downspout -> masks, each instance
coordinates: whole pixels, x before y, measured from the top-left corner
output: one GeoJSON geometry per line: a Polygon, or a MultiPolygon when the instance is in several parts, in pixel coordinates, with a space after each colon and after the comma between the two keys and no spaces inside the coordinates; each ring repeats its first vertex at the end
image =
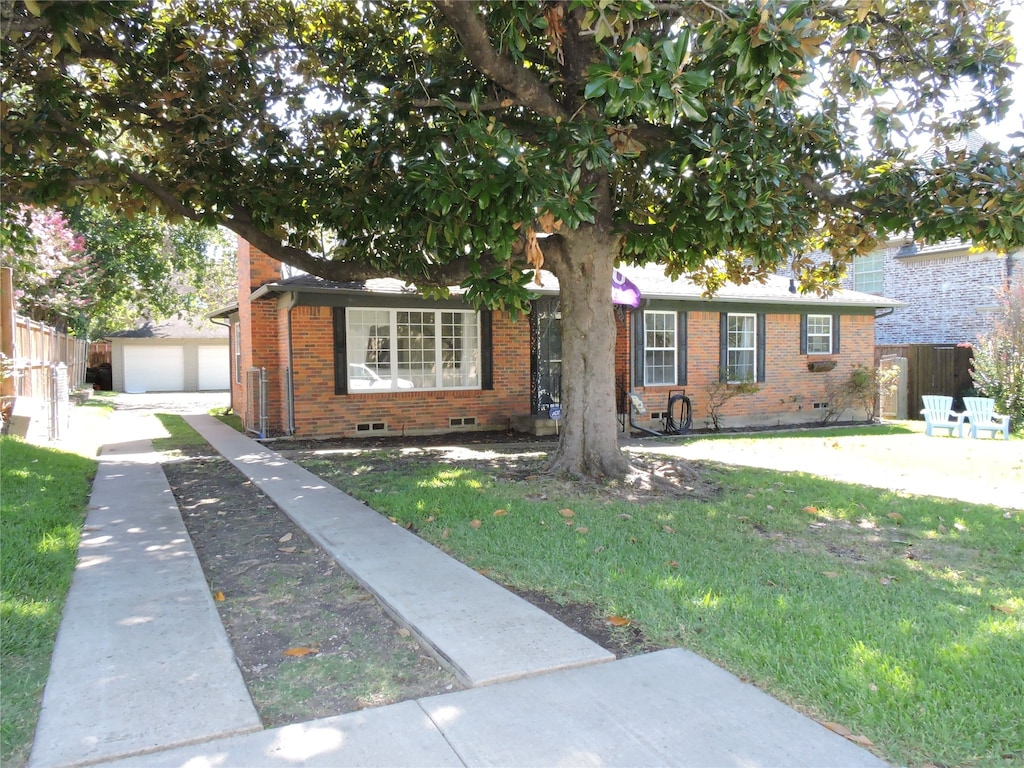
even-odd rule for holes
{"type": "Polygon", "coordinates": [[[880,312],[877,308],[874,316],[876,320],[886,317],[894,313],[896,307],[889,307],[887,308],[883,308],[880,312]]]}
{"type": "Polygon", "coordinates": [[[224,327],[228,330],[229,346],[228,350],[230,363],[229,370],[229,374],[230,378],[228,391],[229,399],[229,407],[228,412],[234,412],[234,383],[238,373],[233,370],[237,364],[235,359],[233,343],[238,343],[232,339],[231,328],[231,321],[227,320],[220,322],[215,318],[209,317],[208,319],[212,324],[224,327]]]}
{"type": "Polygon", "coordinates": [[[295,431],[294,408],[294,373],[292,327],[292,311],[295,305],[296,293],[291,293],[286,307],[287,311],[286,317],[287,349],[288,364],[287,369],[287,378],[285,382],[285,397],[287,408],[287,422],[285,426],[287,436],[293,436],[295,431]]]}

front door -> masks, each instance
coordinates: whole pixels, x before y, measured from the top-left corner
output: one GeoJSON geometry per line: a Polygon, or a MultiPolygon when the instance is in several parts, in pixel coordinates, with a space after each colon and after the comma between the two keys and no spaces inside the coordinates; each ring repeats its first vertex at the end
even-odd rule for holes
{"type": "Polygon", "coordinates": [[[531,340],[532,354],[531,375],[532,407],[534,413],[546,413],[552,405],[560,404],[561,388],[562,340],[561,333],[561,316],[557,297],[545,297],[534,302],[531,317],[531,340]]]}

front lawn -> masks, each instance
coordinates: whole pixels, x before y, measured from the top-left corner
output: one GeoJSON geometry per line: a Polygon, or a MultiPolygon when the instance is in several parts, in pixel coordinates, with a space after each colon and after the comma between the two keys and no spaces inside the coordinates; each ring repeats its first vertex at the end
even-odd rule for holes
{"type": "Polygon", "coordinates": [[[410,450],[323,454],[300,459],[305,466],[499,582],[523,589],[540,590],[560,600],[591,604],[605,616],[627,618],[657,645],[691,648],[820,720],[837,722],[873,743],[886,760],[913,765],[1009,765],[1024,760],[1024,709],[1024,512],[872,489],[805,475],[709,464],[702,471],[723,489],[712,500],[642,501],[606,493],[584,492],[528,472],[540,457],[523,457],[506,445],[499,454],[410,450]]]}
{"type": "Polygon", "coordinates": [[[96,461],[71,453],[33,446],[13,437],[0,437],[0,460],[2,568],[0,572],[0,661],[4,673],[0,677],[0,698],[2,702],[0,761],[4,766],[21,766],[27,761],[64,602],[75,567],[79,539],[96,461]]]}

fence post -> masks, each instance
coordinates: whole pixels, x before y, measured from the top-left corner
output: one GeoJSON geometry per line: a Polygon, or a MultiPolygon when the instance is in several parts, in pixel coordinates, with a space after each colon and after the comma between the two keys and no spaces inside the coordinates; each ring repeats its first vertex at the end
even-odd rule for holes
{"type": "Polygon", "coordinates": [[[0,352],[4,361],[3,369],[0,373],[0,421],[5,431],[12,415],[16,389],[14,362],[15,356],[15,321],[13,287],[13,271],[11,267],[1,267],[0,272],[0,352]]]}

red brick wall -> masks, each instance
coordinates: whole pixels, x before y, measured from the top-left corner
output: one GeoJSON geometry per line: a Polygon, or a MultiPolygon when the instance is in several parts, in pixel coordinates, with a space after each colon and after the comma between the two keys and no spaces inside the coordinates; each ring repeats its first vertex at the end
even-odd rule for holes
{"type": "MultiPolygon", "coordinates": [[[[856,364],[873,366],[874,334],[874,316],[843,315],[840,321],[840,353],[833,355],[800,355],[800,314],[769,314],[766,318],[766,381],[759,384],[757,393],[736,396],[720,407],[723,427],[786,425],[820,421],[826,411],[813,405],[828,401],[826,393],[830,383],[849,376],[856,364]],[[834,359],[838,363],[832,372],[809,372],[807,362],[821,359],[834,359]]],[[[637,425],[658,428],[658,414],[665,410],[670,391],[685,390],[693,405],[693,429],[711,427],[708,405],[710,395],[707,389],[719,379],[719,312],[689,312],[687,316],[687,385],[672,387],[634,387],[642,396],[650,416],[635,418],[637,425]]],[[[865,418],[862,412],[847,412],[845,419],[865,418]]]]}
{"type": "MultiPolygon", "coordinates": [[[[245,373],[250,367],[267,368],[269,435],[285,435],[289,429],[286,370],[291,365],[294,391],[294,435],[300,437],[352,437],[383,433],[358,430],[358,425],[385,423],[387,435],[454,432],[451,419],[476,419],[467,429],[506,429],[512,417],[530,413],[530,339],[528,318],[513,322],[505,313],[493,313],[493,390],[374,392],[334,395],[333,310],[329,307],[280,308],[275,297],[250,302],[251,291],[281,277],[280,264],[241,240],[239,244],[239,315],[243,345],[242,363],[243,385],[232,384],[232,406],[242,415],[246,410],[245,373]]],[[[840,320],[841,353],[825,357],[838,361],[831,373],[810,373],[806,363],[821,356],[800,355],[800,314],[769,314],[766,319],[766,379],[757,393],[735,397],[720,408],[723,426],[776,425],[819,421],[825,412],[813,404],[826,402],[828,384],[848,376],[856,364],[873,365],[874,317],[846,315],[840,320]]],[[[719,312],[689,312],[687,316],[687,385],[645,388],[633,381],[630,354],[631,324],[639,315],[630,312],[619,318],[615,355],[616,386],[641,393],[648,411],[659,415],[666,407],[669,392],[685,389],[694,406],[694,429],[709,426],[708,387],[719,380],[719,312]]],[[[646,424],[657,429],[659,420],[647,417],[646,424]]],[[[645,417],[637,417],[637,424],[645,424],[645,417]]]]}
{"type": "Polygon", "coordinates": [[[292,359],[294,367],[295,437],[352,437],[385,434],[423,434],[455,431],[449,419],[475,418],[475,424],[466,429],[507,429],[510,417],[530,413],[530,363],[529,324],[525,317],[514,323],[505,313],[494,312],[492,321],[494,390],[371,392],[335,396],[332,311],[329,307],[297,307],[291,310],[292,336],[292,359]],[[358,431],[357,424],[386,423],[386,433],[358,431]]]}
{"type": "MultiPolygon", "coordinates": [[[[240,330],[242,340],[241,373],[242,384],[238,384],[232,376],[232,406],[236,413],[244,416],[249,406],[247,381],[249,368],[266,367],[270,384],[268,391],[268,413],[271,417],[272,425],[271,434],[280,434],[284,426],[276,415],[280,411],[281,389],[279,358],[279,331],[275,300],[250,301],[250,294],[261,285],[279,280],[281,276],[281,264],[239,237],[238,242],[238,299],[240,330]],[[275,409],[270,409],[270,403],[275,403],[275,409]]],[[[256,425],[246,424],[252,428],[256,425]]]]}

